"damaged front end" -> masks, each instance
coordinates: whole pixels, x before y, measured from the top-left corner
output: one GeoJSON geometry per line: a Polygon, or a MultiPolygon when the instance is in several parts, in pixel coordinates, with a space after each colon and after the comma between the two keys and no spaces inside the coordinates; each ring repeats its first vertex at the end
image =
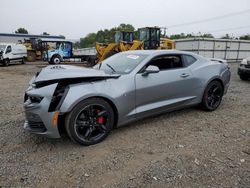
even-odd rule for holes
{"type": "Polygon", "coordinates": [[[49,66],[43,69],[34,76],[31,80],[29,84],[29,88],[26,90],[24,98],[24,107],[25,111],[26,119],[24,126],[25,130],[30,132],[49,137],[54,138],[58,138],[60,137],[58,121],[58,117],[65,114],[60,109],[69,91],[71,86],[75,84],[84,83],[88,85],[93,82],[103,80],[110,78],[118,78],[120,75],[112,75],[106,74],[97,70],[88,69],[75,67],[66,65],[54,66],[49,66]],[[85,73],[89,70],[90,72],[85,73]]]}
{"type": "Polygon", "coordinates": [[[3,51],[0,50],[0,62],[4,61],[3,60],[3,51]]]}

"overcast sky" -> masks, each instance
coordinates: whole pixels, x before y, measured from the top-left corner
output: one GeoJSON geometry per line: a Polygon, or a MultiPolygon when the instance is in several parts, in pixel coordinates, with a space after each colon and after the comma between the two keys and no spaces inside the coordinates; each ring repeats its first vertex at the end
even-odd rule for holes
{"type": "Polygon", "coordinates": [[[122,0],[33,0],[0,0],[0,33],[13,33],[17,28],[22,27],[26,28],[31,34],[40,34],[45,31],[53,35],[57,35],[61,34],[65,36],[69,39],[78,39],[91,32],[95,32],[101,29],[117,26],[121,23],[127,23],[131,24],[137,28],[145,26],[155,26],[168,27],[167,34],[186,33],[210,32],[217,37],[227,33],[234,36],[250,33],[250,0],[122,0]],[[243,11],[248,10],[247,12],[233,16],[202,23],[187,25],[176,27],[170,27],[174,25],[192,22],[243,11]]]}

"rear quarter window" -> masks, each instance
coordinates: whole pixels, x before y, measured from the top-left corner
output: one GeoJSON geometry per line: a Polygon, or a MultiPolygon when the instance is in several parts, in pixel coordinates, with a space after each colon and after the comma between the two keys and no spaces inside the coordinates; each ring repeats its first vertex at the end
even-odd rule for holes
{"type": "Polygon", "coordinates": [[[197,61],[197,59],[191,55],[183,55],[184,66],[187,67],[191,65],[197,61]]]}

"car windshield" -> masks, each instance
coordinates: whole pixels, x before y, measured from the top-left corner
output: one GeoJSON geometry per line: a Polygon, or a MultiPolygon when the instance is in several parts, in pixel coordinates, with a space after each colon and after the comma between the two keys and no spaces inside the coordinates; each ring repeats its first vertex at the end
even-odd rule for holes
{"type": "Polygon", "coordinates": [[[110,72],[115,73],[122,74],[126,74],[130,73],[133,69],[145,59],[148,55],[123,53],[119,53],[115,55],[114,55],[109,58],[105,59],[101,64],[98,64],[94,66],[95,69],[99,69],[110,72]]]}
{"type": "Polygon", "coordinates": [[[0,51],[4,51],[6,46],[7,45],[0,45],[0,51]]]}

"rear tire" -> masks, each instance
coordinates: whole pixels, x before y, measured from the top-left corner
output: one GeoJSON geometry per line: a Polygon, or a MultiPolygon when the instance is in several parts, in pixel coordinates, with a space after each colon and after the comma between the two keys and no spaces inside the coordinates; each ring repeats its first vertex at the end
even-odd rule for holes
{"type": "Polygon", "coordinates": [[[112,107],[105,100],[98,98],[91,98],[83,101],[76,105],[66,117],[65,120],[65,128],[67,133],[71,140],[82,145],[86,146],[96,144],[104,140],[110,133],[114,125],[114,113],[112,107]]]}
{"type": "Polygon", "coordinates": [[[223,94],[224,93],[222,84],[218,81],[211,81],[207,86],[204,92],[201,105],[204,110],[208,111],[212,111],[216,110],[219,106],[222,100],[223,94]]]}

